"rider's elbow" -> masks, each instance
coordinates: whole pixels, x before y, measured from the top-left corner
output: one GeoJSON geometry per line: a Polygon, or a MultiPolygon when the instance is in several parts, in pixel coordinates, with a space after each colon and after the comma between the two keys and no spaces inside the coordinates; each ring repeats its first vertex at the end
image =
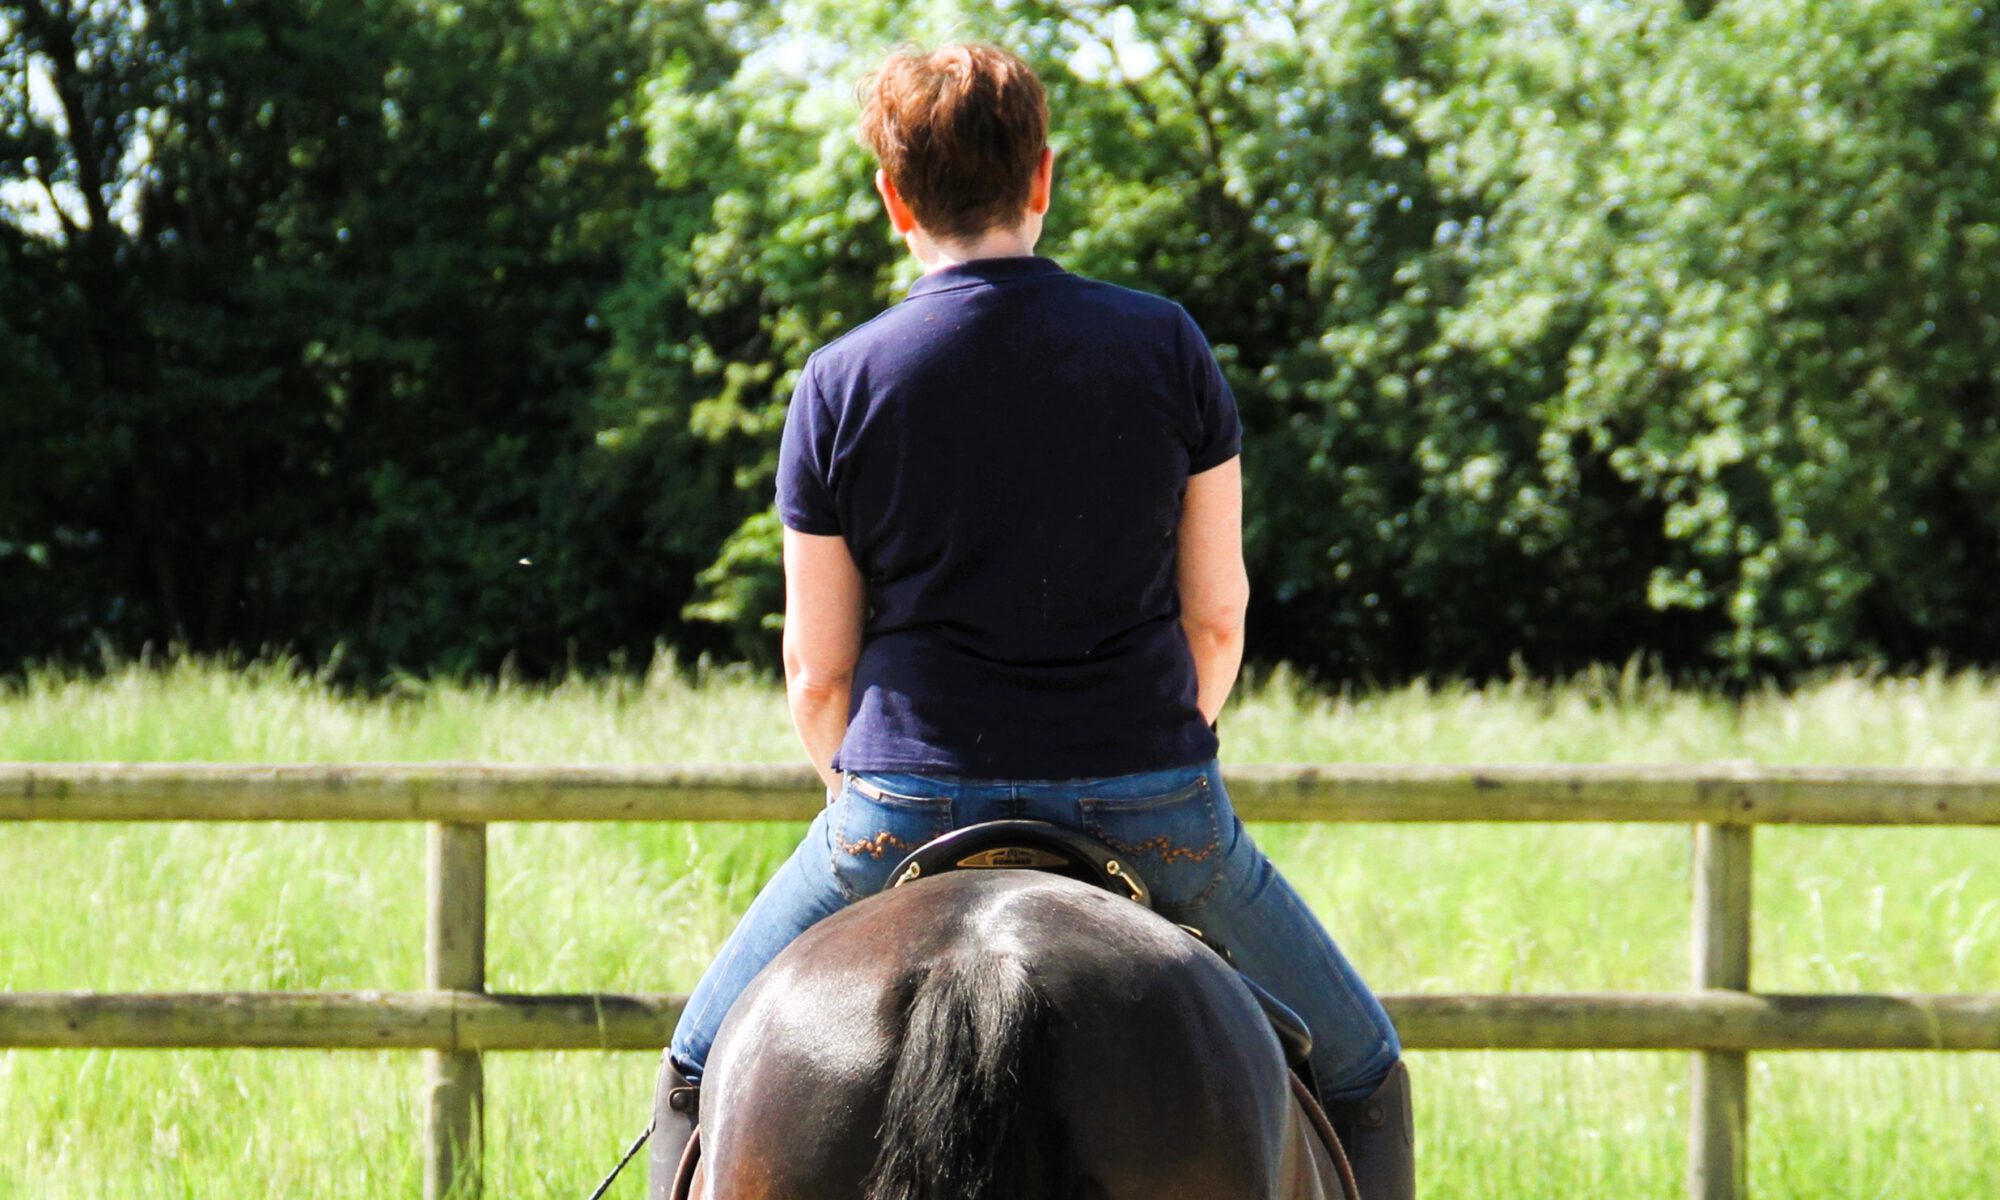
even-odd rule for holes
{"type": "Polygon", "coordinates": [[[1181,621],[1188,632],[1209,641],[1228,642],[1241,639],[1244,631],[1249,601],[1248,578],[1239,576],[1222,585],[1206,588],[1194,595],[1183,595],[1181,621]]]}
{"type": "Polygon", "coordinates": [[[844,691],[850,687],[855,665],[853,660],[844,656],[814,655],[795,645],[787,644],[784,649],[784,663],[788,690],[797,695],[812,696],[826,696],[844,691]]]}

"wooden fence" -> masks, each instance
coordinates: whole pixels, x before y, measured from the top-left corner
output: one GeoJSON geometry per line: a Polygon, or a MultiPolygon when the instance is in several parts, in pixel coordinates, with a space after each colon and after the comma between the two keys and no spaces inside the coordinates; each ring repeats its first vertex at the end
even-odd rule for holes
{"type": "MultiPolygon", "coordinates": [[[[181,994],[0,993],[0,1047],[277,1047],[423,1050],[426,1076],[425,1196],[477,1197],[483,1097],[481,1055],[488,1051],[578,1049],[658,1050],[668,1038],[684,997],[664,995],[503,995],[484,990],[486,823],[505,821],[810,820],[821,802],[817,780],[804,768],[589,768],[437,763],[416,765],[0,764],[0,821],[427,821],[426,991],[181,994]]],[[[1693,825],[1692,991],[1672,994],[1393,995],[1382,998],[1410,1049],[1693,1050],[1688,1196],[1708,1200],[1744,1195],[1748,1052],[1782,1050],[2000,1050],[2000,995],[1784,995],[1751,993],[1752,829],[1756,824],[2000,825],[2000,772],[1774,769],[1730,764],[1686,767],[1241,767],[1227,773],[1232,799],[1246,820],[1643,822],[1693,825]]]]}

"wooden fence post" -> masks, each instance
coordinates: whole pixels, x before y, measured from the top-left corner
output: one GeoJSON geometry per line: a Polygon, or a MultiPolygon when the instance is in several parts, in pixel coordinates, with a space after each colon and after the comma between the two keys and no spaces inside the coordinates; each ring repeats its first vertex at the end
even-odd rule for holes
{"type": "MultiPolygon", "coordinates": [[[[1700,824],[1694,828],[1692,974],[1695,989],[1750,990],[1753,827],[1700,824]]],[[[1746,1158],[1748,1123],[1747,1053],[1740,1051],[1701,1051],[1694,1055],[1691,1077],[1691,1123],[1687,1189],[1689,1200],[1739,1200],[1746,1195],[1746,1158]]]]}
{"type": "MultiPolygon", "coordinates": [[[[483,824],[432,823],[427,826],[426,988],[480,992],[485,986],[486,828],[483,824]]],[[[478,1200],[482,1190],[483,1072],[480,1054],[425,1050],[424,1200],[478,1200]]]]}

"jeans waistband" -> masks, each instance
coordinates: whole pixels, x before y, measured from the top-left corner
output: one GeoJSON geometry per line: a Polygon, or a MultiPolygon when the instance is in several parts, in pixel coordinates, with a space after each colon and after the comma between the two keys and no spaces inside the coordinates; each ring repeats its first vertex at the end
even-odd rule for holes
{"type": "Polygon", "coordinates": [[[1071,779],[978,779],[889,771],[843,771],[844,780],[862,795],[879,800],[886,796],[996,794],[1020,793],[1069,794],[1086,793],[1111,798],[1122,796],[1143,796],[1191,784],[1195,779],[1207,776],[1214,783],[1220,775],[1217,760],[1211,759],[1201,763],[1109,776],[1082,777],[1071,779]]]}

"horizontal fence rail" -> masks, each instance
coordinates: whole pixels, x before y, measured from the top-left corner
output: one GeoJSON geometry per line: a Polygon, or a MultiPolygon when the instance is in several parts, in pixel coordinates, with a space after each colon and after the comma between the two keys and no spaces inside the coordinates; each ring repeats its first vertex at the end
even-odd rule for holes
{"type": "MultiPolygon", "coordinates": [[[[271,821],[428,822],[425,990],[150,994],[0,993],[0,1048],[293,1048],[421,1051],[425,1062],[424,1194],[428,1200],[474,1200],[482,1191],[483,1053],[520,1050],[657,1050],[667,1041],[685,998],[677,995],[502,995],[484,990],[486,823],[528,821],[808,821],[825,803],[815,774],[803,766],[609,767],[464,763],[303,765],[0,763],[0,822],[271,821]]],[[[1246,820],[1376,822],[1624,822],[1692,825],[1692,991],[1671,994],[1387,995],[1381,997],[1411,1049],[1693,1051],[1687,1193],[1691,1200],[1737,1200],[1746,1193],[1747,1052],[1829,1050],[2000,1051],[2000,995],[1778,995],[1751,990],[1752,836],[1756,824],[2000,826],[2000,772],[1762,767],[1731,763],[1678,766],[1245,766],[1225,772],[1234,806],[1246,820]]]]}
{"type": "MultiPolygon", "coordinates": [[[[289,820],[472,822],[712,820],[811,820],[823,802],[811,769],[767,766],[649,767],[510,765],[463,763],[310,765],[0,763],[0,821],[210,821],[289,820]]],[[[1245,819],[1271,821],[1412,822],[1620,822],[1689,824],[2000,825],[2000,771],[1593,765],[1395,766],[1275,766],[1232,766],[1224,773],[1233,804],[1245,819]]]]}
{"type": "MultiPolygon", "coordinates": [[[[130,994],[72,993],[0,993],[0,1046],[55,1048],[272,1048],[473,1052],[541,1050],[660,1050],[670,1035],[686,997],[675,994],[509,994],[439,991],[392,991],[130,994]]],[[[1830,1050],[2000,1051],[2000,995],[1780,995],[1720,991],[1679,994],[1385,995],[1381,999],[1410,1049],[1823,1051],[1830,1050]]]]}

